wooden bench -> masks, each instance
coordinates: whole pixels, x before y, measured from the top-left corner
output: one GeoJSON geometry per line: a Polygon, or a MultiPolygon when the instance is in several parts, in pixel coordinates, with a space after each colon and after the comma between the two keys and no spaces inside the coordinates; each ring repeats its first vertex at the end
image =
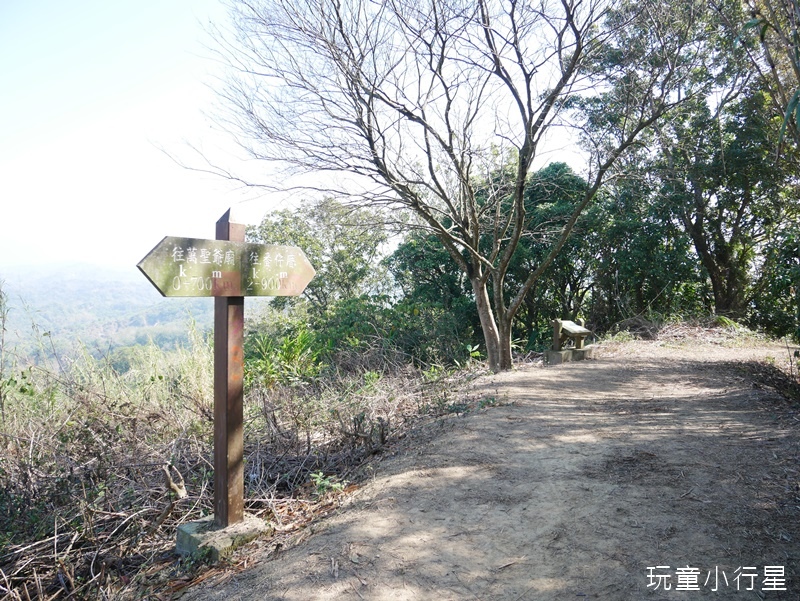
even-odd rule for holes
{"type": "Polygon", "coordinates": [[[563,350],[563,345],[570,339],[574,341],[576,350],[584,349],[584,339],[592,333],[584,327],[584,321],[580,318],[576,323],[572,321],[555,319],[552,323],[553,327],[553,343],[552,350],[558,352],[563,350]]]}

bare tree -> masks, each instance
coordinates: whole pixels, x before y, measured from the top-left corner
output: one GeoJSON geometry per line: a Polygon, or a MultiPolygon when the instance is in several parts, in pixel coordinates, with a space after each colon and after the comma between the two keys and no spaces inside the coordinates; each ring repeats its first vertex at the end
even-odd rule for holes
{"type": "Polygon", "coordinates": [[[489,364],[494,371],[512,368],[511,323],[531,289],[564,244],[579,217],[619,159],[657,119],[693,93],[692,70],[708,61],[700,37],[705,2],[558,0],[232,0],[233,35],[219,34],[221,52],[234,69],[223,95],[233,109],[227,125],[239,131],[239,140],[255,158],[276,162],[294,174],[307,174],[303,188],[353,201],[412,211],[419,226],[432,231],[472,283],[483,332],[489,364]],[[552,239],[551,252],[516,290],[506,291],[505,276],[520,240],[529,233],[523,193],[534,161],[541,148],[561,139],[563,126],[575,127],[590,143],[585,147],[587,192],[563,228],[552,239]]]}

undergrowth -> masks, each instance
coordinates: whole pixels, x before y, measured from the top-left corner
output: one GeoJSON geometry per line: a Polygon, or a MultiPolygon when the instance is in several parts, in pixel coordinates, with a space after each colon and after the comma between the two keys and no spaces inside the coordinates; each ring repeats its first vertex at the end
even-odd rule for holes
{"type": "Polygon", "coordinates": [[[750,329],[746,326],[724,316],[714,315],[690,318],[668,317],[653,315],[646,316],[638,315],[615,324],[601,339],[607,342],[617,342],[622,343],[640,339],[647,340],[707,339],[717,342],[725,342],[731,344],[759,343],[767,340],[764,335],[750,329]]]}
{"type": "MultiPolygon", "coordinates": [[[[124,372],[117,371],[109,358],[95,358],[86,348],[53,364],[27,365],[6,348],[0,375],[2,398],[0,473],[0,597],[16,600],[69,598],[114,599],[139,598],[157,592],[171,592],[203,568],[202,558],[179,559],[174,552],[177,525],[213,513],[213,353],[209,340],[193,329],[189,347],[167,352],[149,344],[131,353],[124,372]]],[[[302,333],[276,347],[265,340],[246,366],[245,429],[245,510],[269,521],[276,530],[284,531],[315,514],[314,507],[327,507],[348,483],[359,479],[359,466],[408,428],[420,415],[449,413],[460,377],[445,369],[411,367],[401,354],[376,341],[345,346],[322,362],[302,333]]]]}
{"type": "MultiPolygon", "coordinates": [[[[107,357],[97,358],[85,348],[47,364],[27,364],[0,340],[0,514],[0,595],[8,599],[130,599],[175,593],[208,568],[202,557],[178,558],[174,553],[177,526],[213,513],[213,360],[210,340],[192,328],[188,347],[168,352],[150,344],[127,353],[124,370],[107,357]]],[[[481,368],[469,362],[457,372],[436,364],[414,365],[405,353],[378,336],[348,339],[322,355],[309,334],[300,329],[280,339],[254,335],[250,338],[245,369],[245,510],[269,522],[276,533],[293,532],[336,505],[338,497],[360,478],[367,460],[407,432],[422,416],[459,414],[500,404],[497,396],[466,403],[459,388],[481,368]]],[[[739,335],[730,324],[665,324],[657,335],[705,335],[712,326],[739,335]]]]}

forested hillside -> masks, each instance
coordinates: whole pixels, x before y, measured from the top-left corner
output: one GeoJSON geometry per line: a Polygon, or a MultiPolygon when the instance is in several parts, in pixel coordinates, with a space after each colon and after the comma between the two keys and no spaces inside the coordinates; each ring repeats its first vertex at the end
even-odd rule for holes
{"type": "Polygon", "coordinates": [[[80,344],[84,345],[95,355],[107,355],[120,348],[146,344],[151,341],[163,348],[172,348],[187,341],[187,324],[192,318],[200,329],[210,328],[213,303],[210,299],[163,299],[135,267],[121,269],[75,264],[61,266],[0,269],[0,281],[7,300],[6,345],[15,348],[23,362],[56,352],[60,354],[71,352],[80,344]]]}

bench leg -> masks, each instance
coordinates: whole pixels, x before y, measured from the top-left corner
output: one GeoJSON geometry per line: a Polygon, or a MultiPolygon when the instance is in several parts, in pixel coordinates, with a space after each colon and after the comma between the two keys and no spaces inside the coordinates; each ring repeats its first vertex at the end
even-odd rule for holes
{"type": "MultiPolygon", "coordinates": [[[[575,336],[575,348],[579,350],[584,348],[584,340],[585,336],[575,336]]],[[[586,322],[582,319],[577,319],[576,322],[578,326],[584,327],[586,322]]]]}
{"type": "Polygon", "coordinates": [[[552,350],[557,352],[561,350],[561,332],[562,324],[561,320],[556,319],[552,322],[553,328],[553,335],[552,350]]]}

